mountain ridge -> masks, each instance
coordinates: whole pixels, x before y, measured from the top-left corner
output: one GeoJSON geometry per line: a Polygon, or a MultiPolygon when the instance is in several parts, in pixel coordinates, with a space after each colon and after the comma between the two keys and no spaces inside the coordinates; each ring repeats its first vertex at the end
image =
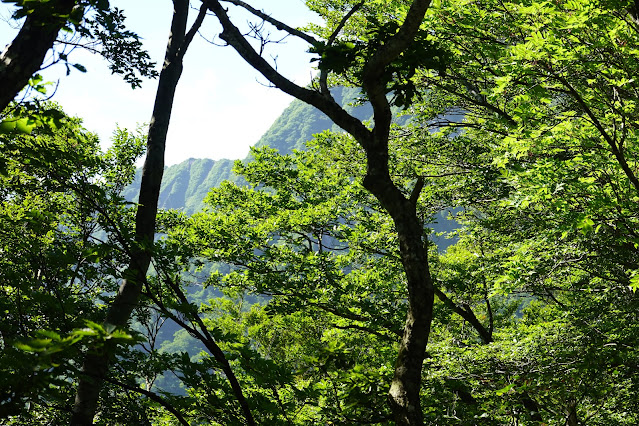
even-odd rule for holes
{"type": "MultiPolygon", "coordinates": [[[[190,215],[202,209],[204,198],[211,188],[219,186],[225,179],[239,184],[240,178],[231,171],[236,160],[227,159],[215,160],[203,158],[190,158],[182,162],[165,168],[158,205],[164,209],[179,209],[190,215]]],[[[315,108],[298,100],[293,100],[258,141],[252,146],[257,147],[269,146],[276,149],[282,154],[287,154],[295,150],[303,150],[307,141],[312,139],[313,135],[328,130],[340,130],[327,116],[315,108]]],[[[359,90],[352,88],[337,87],[330,90],[332,95],[343,108],[361,120],[371,119],[373,109],[367,104],[360,104],[356,101],[359,96],[359,90]]],[[[131,202],[137,200],[140,186],[141,170],[138,170],[133,182],[123,192],[123,197],[131,202]]],[[[246,158],[240,161],[250,161],[251,153],[246,158]]]]}

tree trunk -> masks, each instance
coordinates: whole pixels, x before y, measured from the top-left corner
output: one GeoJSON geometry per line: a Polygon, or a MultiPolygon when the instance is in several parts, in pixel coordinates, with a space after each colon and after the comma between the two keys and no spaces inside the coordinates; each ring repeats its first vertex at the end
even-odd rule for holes
{"type": "Polygon", "coordinates": [[[574,399],[568,402],[567,409],[566,408],[567,415],[566,422],[566,426],[577,426],[579,425],[579,421],[577,413],[577,403],[574,399]]]}
{"type": "MultiPolygon", "coordinates": [[[[131,259],[119,290],[107,313],[105,324],[124,327],[129,320],[132,312],[138,303],[151,259],[161,181],[163,176],[166,139],[176,87],[182,72],[182,61],[184,53],[194,33],[200,25],[204,15],[202,13],[187,36],[186,29],[189,5],[189,0],[173,0],[174,11],[164,65],[160,74],[152,118],[149,128],[147,143],[147,152],[142,174],[139,201],[136,217],[135,243],[131,249],[131,259]]],[[[90,348],[83,364],[82,373],[77,389],[71,425],[91,425],[96,412],[100,389],[108,370],[109,363],[115,350],[115,345],[107,342],[101,348],[90,348]]]]}
{"type": "Polygon", "coordinates": [[[40,69],[46,54],[52,47],[60,30],[67,21],[66,17],[70,14],[76,4],[75,0],[58,0],[50,3],[50,7],[38,7],[30,14],[26,18],[18,34],[0,55],[0,112],[4,110],[8,105],[26,85],[31,77],[40,69]]]}
{"type": "Polygon", "coordinates": [[[393,219],[398,236],[401,260],[406,275],[408,295],[408,310],[402,338],[395,365],[395,370],[389,393],[389,401],[397,425],[423,425],[423,419],[420,398],[422,367],[431,326],[434,297],[434,288],[429,269],[427,248],[424,240],[423,225],[418,218],[414,197],[408,200],[393,183],[388,173],[387,153],[382,154],[379,144],[373,144],[378,148],[374,151],[367,151],[368,165],[364,185],[380,202],[393,219]]]}

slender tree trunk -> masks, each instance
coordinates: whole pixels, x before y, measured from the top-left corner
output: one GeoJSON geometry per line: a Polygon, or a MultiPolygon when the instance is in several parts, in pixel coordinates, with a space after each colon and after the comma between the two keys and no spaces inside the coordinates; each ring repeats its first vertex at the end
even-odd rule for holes
{"type": "Polygon", "coordinates": [[[66,17],[70,14],[76,4],[75,0],[54,0],[49,7],[38,7],[30,14],[26,18],[18,34],[0,55],[0,112],[5,109],[8,105],[26,85],[33,74],[39,70],[44,60],[46,54],[52,47],[60,30],[67,21],[66,17]]]}
{"type": "MultiPolygon", "coordinates": [[[[167,134],[176,87],[182,72],[182,60],[189,43],[204,17],[202,12],[188,35],[186,29],[189,6],[189,0],[173,0],[174,8],[170,34],[164,63],[159,79],[152,119],[149,128],[147,143],[147,152],[142,174],[139,202],[136,217],[135,243],[131,250],[131,259],[117,295],[107,313],[105,324],[120,327],[126,326],[133,310],[138,304],[146,274],[151,261],[159,194],[164,167],[164,156],[167,134]]],[[[110,361],[116,346],[108,342],[100,348],[91,348],[85,358],[73,408],[71,425],[91,425],[96,412],[101,386],[107,373],[110,361]]]]}

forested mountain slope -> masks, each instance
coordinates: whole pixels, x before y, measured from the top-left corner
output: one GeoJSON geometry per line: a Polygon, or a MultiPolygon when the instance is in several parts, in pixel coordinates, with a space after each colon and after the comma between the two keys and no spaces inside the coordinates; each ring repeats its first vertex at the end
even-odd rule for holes
{"type": "MultiPolygon", "coordinates": [[[[191,158],[179,164],[171,166],[165,170],[159,202],[160,207],[166,209],[182,209],[189,214],[201,209],[204,197],[211,187],[215,187],[225,180],[234,180],[238,178],[232,173],[233,160],[224,159],[216,161],[209,159],[197,159],[191,158]]],[[[134,181],[123,193],[126,199],[132,200],[136,198],[139,190],[140,180],[141,175],[139,170],[134,181]]]]}

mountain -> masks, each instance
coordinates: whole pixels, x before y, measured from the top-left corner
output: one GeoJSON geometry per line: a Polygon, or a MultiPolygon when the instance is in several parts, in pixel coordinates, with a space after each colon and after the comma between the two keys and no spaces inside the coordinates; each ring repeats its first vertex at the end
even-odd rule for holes
{"type": "MultiPolygon", "coordinates": [[[[203,208],[203,200],[210,188],[218,186],[224,180],[238,181],[239,179],[232,171],[234,160],[223,159],[217,160],[193,158],[166,168],[164,174],[159,201],[159,207],[167,209],[181,209],[187,214],[191,214],[203,208]]],[[[255,147],[270,146],[285,155],[295,149],[304,149],[306,141],[310,140],[314,134],[327,130],[339,130],[328,117],[313,107],[295,99],[283,112],[255,145],[255,147]]],[[[356,89],[339,87],[332,89],[333,96],[345,109],[358,118],[363,120],[372,118],[372,109],[369,104],[361,105],[353,104],[359,93],[356,89]]],[[[141,171],[138,171],[133,183],[125,189],[123,196],[128,200],[136,200],[139,192],[141,171]]],[[[244,161],[250,160],[250,155],[244,161]]]]}
{"type": "MultiPolygon", "coordinates": [[[[236,180],[237,176],[232,173],[233,160],[224,159],[216,161],[209,159],[195,159],[191,158],[181,163],[165,168],[159,200],[159,207],[166,209],[183,209],[188,215],[202,209],[202,202],[210,188],[218,186],[223,180],[236,180]]],[[[123,196],[130,201],[137,198],[139,191],[141,175],[139,170],[132,184],[123,191],[123,196]]]]}

